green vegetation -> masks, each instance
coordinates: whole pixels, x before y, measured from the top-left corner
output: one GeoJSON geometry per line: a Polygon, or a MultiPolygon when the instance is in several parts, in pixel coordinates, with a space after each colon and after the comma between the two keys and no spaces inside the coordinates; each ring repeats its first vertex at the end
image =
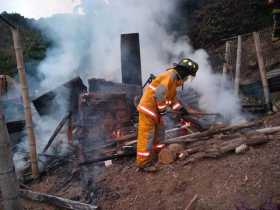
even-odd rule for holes
{"type": "Polygon", "coordinates": [[[190,0],[186,1],[182,0],[179,13],[185,17],[185,25],[180,29],[181,33],[186,33],[187,29],[193,44],[197,47],[205,47],[210,43],[215,42],[224,38],[246,33],[265,28],[272,25],[272,18],[270,13],[270,9],[267,5],[267,1],[249,0],[190,0]]]}
{"type": "MultiPolygon", "coordinates": [[[[35,26],[35,20],[31,19],[24,18],[24,17],[18,14],[11,14],[3,13],[1,14],[11,22],[19,27],[20,32],[23,46],[24,58],[26,62],[30,60],[36,60],[41,61],[45,56],[46,50],[50,44],[47,40],[35,26]]],[[[13,45],[12,35],[8,26],[0,20],[0,29],[1,33],[0,42],[0,74],[7,74],[14,77],[16,66],[16,62],[13,45]]]]}

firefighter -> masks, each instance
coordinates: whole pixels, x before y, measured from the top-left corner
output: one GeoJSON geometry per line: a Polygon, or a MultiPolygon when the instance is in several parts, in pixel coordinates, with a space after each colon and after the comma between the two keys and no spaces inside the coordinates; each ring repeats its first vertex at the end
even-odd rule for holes
{"type": "Polygon", "coordinates": [[[273,18],[273,25],[272,38],[272,42],[275,42],[280,40],[280,0],[268,0],[268,3],[272,6],[273,10],[272,12],[273,18]]]}
{"type": "Polygon", "coordinates": [[[189,58],[184,58],[177,64],[156,76],[145,89],[137,108],[139,112],[138,137],[137,140],[137,157],[136,164],[141,171],[150,172],[156,171],[156,167],[152,163],[153,158],[165,145],[160,143],[164,140],[165,131],[162,117],[168,110],[181,111],[186,112],[181,103],[176,98],[176,91],[177,87],[182,86],[184,82],[190,78],[194,78],[198,69],[198,64],[189,58]]]}

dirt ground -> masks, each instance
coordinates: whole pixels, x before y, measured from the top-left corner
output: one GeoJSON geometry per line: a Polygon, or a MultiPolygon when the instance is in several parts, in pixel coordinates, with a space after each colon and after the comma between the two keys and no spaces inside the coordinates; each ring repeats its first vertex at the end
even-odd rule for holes
{"type": "MultiPolygon", "coordinates": [[[[136,171],[133,159],[129,159],[120,161],[114,161],[112,166],[107,168],[103,167],[96,171],[99,175],[95,178],[96,186],[94,193],[97,201],[97,205],[102,209],[111,210],[121,210],[125,209],[134,210],[184,210],[189,202],[195,194],[199,195],[194,210],[232,210],[236,209],[243,204],[251,208],[259,208],[263,203],[272,201],[275,204],[280,204],[280,142],[277,138],[266,144],[256,147],[252,147],[244,154],[229,154],[219,159],[211,159],[202,160],[185,166],[183,161],[178,161],[171,165],[160,165],[160,171],[154,174],[148,174],[136,171]]],[[[45,177],[38,183],[31,186],[32,190],[58,195],[67,198],[84,201],[82,197],[83,193],[79,180],[79,175],[72,175],[71,182],[67,182],[67,173],[69,178],[74,169],[72,164],[60,168],[45,177]]],[[[276,126],[280,124],[280,112],[265,118],[266,126],[276,126]]],[[[35,210],[60,210],[58,209],[29,202],[25,202],[26,209],[35,210]]]]}

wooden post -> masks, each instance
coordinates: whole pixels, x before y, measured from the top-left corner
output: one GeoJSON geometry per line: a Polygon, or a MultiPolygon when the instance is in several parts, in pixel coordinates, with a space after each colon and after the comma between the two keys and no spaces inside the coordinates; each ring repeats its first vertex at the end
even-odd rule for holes
{"type": "Polygon", "coordinates": [[[239,95],[239,91],[240,75],[241,62],[242,54],[242,39],[241,35],[238,36],[237,53],[236,66],[235,81],[234,85],[235,95],[237,96],[239,95]]]}
{"type": "Polygon", "coordinates": [[[17,210],[22,209],[20,204],[19,199],[18,185],[13,162],[12,157],[10,146],[10,141],[9,136],[4,118],[4,117],[0,112],[0,189],[2,197],[2,202],[5,210],[17,210]]]}
{"type": "Polygon", "coordinates": [[[265,100],[265,103],[267,110],[271,110],[271,106],[270,95],[267,78],[266,73],[265,64],[264,66],[264,61],[261,48],[259,33],[255,32],[253,32],[253,36],[255,44],[257,57],[260,74],[262,83],[265,100]]]}
{"type": "Polygon", "coordinates": [[[17,65],[21,87],[21,92],[23,100],[24,106],[25,120],[28,138],[29,142],[30,152],[29,151],[30,156],[32,172],[32,175],[34,178],[38,176],[37,154],[36,149],[36,141],[34,132],[33,127],[32,116],[30,102],[29,98],[28,87],[26,79],[22,48],[20,41],[20,37],[18,29],[11,28],[13,39],[16,57],[17,65]]]}
{"type": "Polygon", "coordinates": [[[228,73],[230,65],[230,43],[228,40],[226,43],[225,55],[224,59],[225,59],[223,66],[222,82],[222,88],[225,88],[228,75],[228,73]]]}
{"type": "Polygon", "coordinates": [[[227,75],[229,68],[228,70],[229,64],[229,62],[230,58],[229,60],[230,54],[230,43],[228,40],[226,43],[225,58],[224,57],[225,61],[223,67],[223,77],[225,74],[225,76],[227,75]]]}

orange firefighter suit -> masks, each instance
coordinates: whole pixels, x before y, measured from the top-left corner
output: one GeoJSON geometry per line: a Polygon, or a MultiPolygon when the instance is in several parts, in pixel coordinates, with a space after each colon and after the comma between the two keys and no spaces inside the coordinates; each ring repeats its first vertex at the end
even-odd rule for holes
{"type": "Polygon", "coordinates": [[[161,115],[168,109],[178,110],[182,108],[182,106],[176,98],[176,91],[177,87],[182,85],[183,81],[178,79],[177,74],[178,73],[172,68],[157,75],[155,79],[145,88],[144,93],[137,108],[139,112],[138,136],[137,141],[137,158],[136,162],[138,167],[144,167],[151,162],[153,155],[165,146],[161,143],[164,139],[165,130],[161,115]]]}

